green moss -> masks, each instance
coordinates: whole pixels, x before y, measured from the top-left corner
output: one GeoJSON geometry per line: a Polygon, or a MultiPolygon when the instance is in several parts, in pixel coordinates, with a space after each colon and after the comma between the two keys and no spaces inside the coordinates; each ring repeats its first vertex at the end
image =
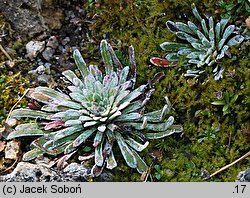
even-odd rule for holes
{"type": "MultiPolygon", "coordinates": [[[[148,181],[205,181],[202,175],[206,173],[212,173],[227,164],[235,160],[247,152],[249,148],[249,127],[250,87],[249,76],[250,72],[249,63],[249,49],[240,49],[240,46],[236,46],[231,49],[232,57],[222,59],[221,65],[225,67],[224,78],[218,81],[214,81],[211,72],[207,71],[207,77],[208,81],[205,82],[193,79],[187,79],[182,75],[186,69],[181,60],[176,67],[168,68],[160,68],[150,65],[149,60],[153,56],[161,57],[165,53],[160,49],[159,44],[165,41],[173,41],[177,38],[166,29],[165,24],[166,20],[181,21],[187,21],[187,17],[192,19],[191,9],[190,8],[191,2],[195,3],[201,12],[209,12],[219,19],[222,12],[223,14],[223,8],[217,6],[218,2],[207,0],[202,2],[185,0],[183,1],[174,0],[168,1],[148,0],[142,1],[111,1],[103,0],[99,5],[91,7],[89,17],[95,16],[94,21],[89,27],[92,31],[91,37],[95,37],[98,42],[92,45],[93,50],[88,51],[89,45],[82,49],[88,57],[92,56],[98,43],[103,37],[109,40],[112,45],[121,51],[129,45],[133,45],[135,49],[138,67],[138,85],[144,83],[155,75],[157,72],[164,71],[166,75],[164,79],[155,86],[155,91],[153,94],[153,102],[149,103],[148,110],[153,110],[158,109],[164,101],[164,96],[168,96],[173,106],[176,123],[182,123],[184,128],[184,132],[181,136],[177,135],[168,137],[163,140],[151,141],[150,146],[141,154],[149,165],[153,160],[149,153],[156,148],[163,152],[163,157],[156,163],[161,168],[157,170],[153,167],[148,181]],[[222,108],[212,105],[211,102],[217,100],[216,95],[220,90],[222,93],[228,92],[239,95],[238,99],[232,107],[229,114],[223,116],[222,108]],[[215,137],[202,142],[198,143],[199,138],[198,134],[203,132],[211,127],[216,128],[215,137]],[[160,172],[160,177],[156,175],[160,172]]],[[[210,179],[212,181],[235,181],[239,172],[245,169],[249,166],[249,159],[245,159],[214,178],[210,179]]],[[[120,166],[113,170],[115,177],[115,181],[140,181],[140,176],[136,172],[125,166],[120,166]]],[[[247,12],[242,11],[241,15],[247,17],[247,12]]],[[[239,17],[234,15],[233,20],[239,17]]],[[[120,165],[125,162],[119,162],[120,165]]],[[[235,13],[232,9],[232,14],[235,13]]]]}
{"type": "MultiPolygon", "coordinates": [[[[12,107],[18,100],[23,94],[25,90],[29,87],[29,80],[27,77],[25,78],[27,71],[26,69],[30,69],[29,68],[24,61],[17,60],[16,59],[14,68],[9,68],[4,65],[0,66],[0,107],[1,105],[0,112],[0,124],[7,117],[9,112],[12,107]],[[27,68],[25,69],[22,68],[27,68]]],[[[18,106],[23,107],[27,106],[27,102],[24,98],[23,101],[22,99],[18,105],[18,106]]]]}

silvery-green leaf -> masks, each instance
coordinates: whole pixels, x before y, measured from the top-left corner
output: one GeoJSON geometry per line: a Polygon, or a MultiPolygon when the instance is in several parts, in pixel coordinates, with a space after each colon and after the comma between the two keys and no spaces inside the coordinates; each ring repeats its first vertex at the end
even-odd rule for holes
{"type": "Polygon", "coordinates": [[[177,29],[179,29],[179,30],[189,34],[195,35],[189,27],[189,26],[184,23],[180,22],[176,22],[175,24],[177,29]]]}
{"type": "Polygon", "coordinates": [[[133,80],[128,80],[130,81],[126,81],[125,83],[117,85],[119,86],[119,91],[123,91],[129,89],[133,86],[133,80]]]}
{"type": "Polygon", "coordinates": [[[151,112],[144,114],[144,115],[147,119],[147,121],[152,122],[159,122],[163,120],[167,112],[169,112],[171,109],[171,105],[167,97],[165,97],[167,103],[168,104],[164,105],[163,109],[151,112]]]}
{"type": "Polygon", "coordinates": [[[195,17],[200,21],[202,20],[202,18],[199,13],[194,3],[191,4],[192,11],[195,17]]]}
{"type": "Polygon", "coordinates": [[[174,22],[169,20],[169,21],[166,22],[166,25],[168,29],[169,30],[173,33],[175,34],[177,32],[177,28],[174,22]]]}
{"type": "Polygon", "coordinates": [[[193,31],[192,32],[196,34],[196,33],[198,29],[198,28],[193,22],[189,21],[188,20],[188,24],[189,28],[193,31]]]}
{"type": "Polygon", "coordinates": [[[218,51],[220,51],[224,45],[226,40],[225,39],[221,39],[218,45],[218,49],[217,47],[218,51]]]}
{"type": "Polygon", "coordinates": [[[203,47],[203,45],[199,43],[191,43],[191,44],[193,47],[194,48],[198,50],[202,49],[203,47]]]}
{"type": "Polygon", "coordinates": [[[221,50],[221,52],[216,58],[216,60],[218,60],[224,57],[225,53],[229,48],[230,47],[226,45],[225,44],[221,50]]]}
{"type": "Polygon", "coordinates": [[[211,55],[207,56],[207,57],[205,61],[206,64],[210,64],[209,63],[211,59],[212,55],[211,55]]]}
{"type": "Polygon", "coordinates": [[[34,92],[31,94],[31,98],[35,99],[36,100],[45,104],[52,104],[59,105],[72,108],[74,109],[78,109],[82,108],[81,105],[75,102],[61,98],[54,98],[40,92],[34,92]]]}
{"type": "Polygon", "coordinates": [[[70,154],[68,155],[72,155],[72,152],[76,152],[77,150],[77,148],[73,146],[73,143],[71,143],[67,145],[64,149],[64,154],[66,155],[70,154]]]}
{"type": "Polygon", "coordinates": [[[145,136],[149,139],[157,139],[165,137],[170,135],[174,133],[179,133],[183,131],[183,130],[182,126],[178,125],[174,125],[170,126],[167,130],[161,132],[155,133],[146,133],[145,136]]]}
{"type": "Polygon", "coordinates": [[[148,141],[143,144],[141,144],[133,139],[134,138],[127,137],[129,138],[125,139],[126,143],[131,147],[137,151],[141,152],[143,150],[147,147],[149,143],[148,141]]]}
{"type": "Polygon", "coordinates": [[[81,93],[82,91],[80,88],[72,85],[73,86],[68,86],[67,88],[72,92],[77,92],[81,93]]]}
{"type": "Polygon", "coordinates": [[[215,27],[215,31],[216,39],[218,42],[221,38],[221,34],[220,36],[221,33],[220,31],[221,29],[221,24],[218,22],[215,27]]]}
{"type": "Polygon", "coordinates": [[[100,81],[96,81],[95,84],[94,88],[95,86],[95,92],[99,94],[101,94],[103,90],[103,86],[101,82],[100,81]]]}
{"type": "Polygon", "coordinates": [[[121,70],[123,67],[121,63],[117,57],[114,50],[113,49],[109,44],[108,46],[108,50],[111,56],[114,63],[118,69],[119,70],[121,70]]]}
{"type": "Polygon", "coordinates": [[[197,30],[197,33],[196,31],[198,38],[199,36],[199,40],[207,39],[206,40],[208,41],[206,42],[210,42],[208,40],[201,31],[197,30]]]}
{"type": "Polygon", "coordinates": [[[71,82],[71,83],[77,87],[84,88],[84,85],[82,81],[77,77],[75,73],[70,70],[67,70],[61,73],[71,82]],[[77,79],[79,80],[76,80],[77,79]]]}
{"type": "Polygon", "coordinates": [[[145,163],[136,151],[132,150],[132,152],[134,155],[136,159],[137,163],[137,171],[141,174],[145,173],[146,171],[147,173],[148,167],[146,163],[145,163]]]}
{"type": "Polygon", "coordinates": [[[45,105],[43,105],[41,109],[42,111],[53,112],[65,111],[69,109],[70,108],[61,105],[49,104],[45,105]]]}
{"type": "Polygon", "coordinates": [[[199,60],[201,61],[200,65],[204,65],[205,64],[205,60],[208,56],[210,54],[205,54],[201,53],[199,56],[199,60]]]}
{"type": "MultiPolygon", "coordinates": [[[[187,37],[186,39],[190,44],[195,43],[200,43],[200,40],[197,39],[191,36],[187,37]]],[[[191,47],[190,45],[189,47],[191,47]]]]}
{"type": "Polygon", "coordinates": [[[193,74],[189,74],[187,73],[183,75],[186,77],[194,77],[195,78],[200,76],[201,75],[193,74]]]}
{"type": "Polygon", "coordinates": [[[231,25],[226,28],[222,37],[222,39],[226,39],[225,40],[232,34],[235,29],[235,26],[233,25],[231,25]]]}
{"type": "Polygon", "coordinates": [[[87,89],[83,89],[81,92],[81,93],[84,97],[85,98],[83,102],[90,101],[92,100],[92,96],[95,91],[94,89],[92,90],[87,89]]]}
{"type": "Polygon", "coordinates": [[[148,118],[144,116],[142,122],[141,127],[144,129],[146,126],[148,122],[147,119],[148,118]]]}
{"type": "Polygon", "coordinates": [[[114,156],[113,152],[111,151],[107,158],[107,163],[106,168],[111,170],[116,167],[117,167],[117,163],[114,156]]]}
{"type": "MultiPolygon", "coordinates": [[[[115,137],[113,131],[112,131],[108,128],[105,133],[109,142],[113,142],[115,139],[115,137]]],[[[109,127],[109,126],[108,125],[108,127],[109,127]]]]}
{"type": "Polygon", "coordinates": [[[222,74],[224,70],[224,68],[221,68],[219,72],[215,74],[214,79],[216,80],[220,80],[218,79],[223,78],[223,75],[222,74]]]}
{"type": "Polygon", "coordinates": [[[70,100],[70,97],[67,95],[61,92],[59,92],[53,89],[47,87],[43,87],[39,86],[41,87],[37,87],[33,90],[35,90],[35,92],[40,92],[44,94],[53,98],[58,98],[60,100],[70,100]]]}
{"type": "Polygon", "coordinates": [[[94,87],[96,80],[93,75],[89,75],[84,78],[84,83],[87,90],[95,91],[94,90],[94,88],[96,87],[94,87]]]}
{"type": "Polygon", "coordinates": [[[214,29],[214,21],[212,16],[210,17],[209,18],[209,29],[214,29]]]}
{"type": "MultiPolygon", "coordinates": [[[[147,129],[155,131],[164,131],[168,129],[173,123],[174,121],[174,117],[170,116],[166,122],[164,123],[148,123],[145,127],[145,129],[147,129]]],[[[144,129],[141,123],[137,123],[131,122],[129,123],[124,123],[124,125],[134,127],[135,129],[140,130],[144,129]]]]}
{"type": "Polygon", "coordinates": [[[95,121],[91,121],[89,122],[85,122],[83,126],[86,127],[93,126],[97,124],[99,122],[95,121]]]}
{"type": "Polygon", "coordinates": [[[198,74],[200,71],[201,70],[187,70],[187,74],[198,74]]]}
{"type": "Polygon", "coordinates": [[[112,120],[117,117],[121,115],[122,113],[119,111],[117,111],[109,117],[108,120],[112,120]]]}
{"type": "Polygon", "coordinates": [[[22,108],[14,110],[13,110],[10,115],[10,117],[17,118],[21,118],[25,117],[30,118],[35,118],[46,119],[47,117],[48,116],[52,114],[50,113],[49,113],[41,111],[28,109],[22,108]]]}
{"type": "Polygon", "coordinates": [[[87,116],[81,116],[80,115],[79,120],[84,122],[93,120],[91,117],[87,116]]]}
{"type": "Polygon", "coordinates": [[[22,158],[23,161],[29,161],[34,159],[40,155],[45,153],[41,150],[37,148],[34,149],[29,151],[25,153],[24,154],[22,158]]]}
{"type": "Polygon", "coordinates": [[[47,116],[46,118],[51,120],[55,120],[58,119],[63,121],[72,120],[78,119],[81,114],[80,115],[79,111],[71,109],[69,110],[68,110],[64,112],[59,112],[52,115],[47,116]]]}
{"type": "Polygon", "coordinates": [[[91,128],[87,130],[83,130],[79,136],[73,141],[73,146],[76,147],[80,146],[80,144],[81,144],[87,140],[96,130],[94,127],[92,128],[91,128]]]}
{"type": "Polygon", "coordinates": [[[200,52],[193,52],[191,53],[186,56],[186,58],[191,59],[198,59],[200,54],[200,52]]]}
{"type": "Polygon", "coordinates": [[[130,148],[129,148],[125,142],[124,138],[123,138],[119,132],[115,132],[115,137],[116,139],[121,152],[128,166],[132,168],[136,168],[137,166],[137,162],[135,157],[133,153],[130,148]]]}
{"type": "Polygon", "coordinates": [[[97,131],[96,135],[95,136],[93,146],[96,147],[102,142],[103,137],[104,133],[100,131],[97,131]]]}
{"type": "Polygon", "coordinates": [[[63,138],[56,140],[53,139],[56,134],[55,133],[53,137],[50,137],[49,141],[46,137],[47,136],[43,136],[43,139],[42,137],[37,140],[34,140],[38,143],[42,145],[43,145],[43,147],[47,149],[52,150],[58,147],[67,144],[65,143],[69,143],[71,144],[75,138],[77,138],[81,133],[82,132],[78,132],[76,133],[75,133],[69,136],[67,136],[63,138]]]}
{"type": "Polygon", "coordinates": [[[139,109],[142,108],[142,101],[137,101],[130,103],[128,107],[123,110],[122,111],[123,114],[128,114],[126,113],[134,112],[139,109]]]}
{"type": "Polygon", "coordinates": [[[202,39],[201,41],[204,47],[204,50],[206,48],[210,48],[212,46],[210,42],[211,41],[209,41],[206,39],[202,39]]]}
{"type": "Polygon", "coordinates": [[[7,140],[8,140],[19,137],[28,136],[40,136],[45,134],[48,133],[48,132],[41,130],[37,123],[30,123],[26,124],[21,124],[16,127],[14,131],[13,131],[8,135],[7,140]]]}
{"type": "Polygon", "coordinates": [[[143,90],[145,89],[146,85],[141,85],[141,86],[135,89],[128,95],[122,100],[122,103],[126,102],[130,102],[135,99],[141,95],[143,90]]]}
{"type": "Polygon", "coordinates": [[[152,122],[160,122],[162,119],[161,115],[162,111],[163,110],[158,110],[156,111],[155,111],[144,114],[144,118],[145,116],[147,119],[147,121],[152,122]]]}
{"type": "Polygon", "coordinates": [[[87,66],[78,49],[76,49],[75,51],[74,49],[73,56],[73,57],[77,66],[80,71],[81,75],[84,77],[88,75],[89,74],[87,66]]]}
{"type": "Polygon", "coordinates": [[[76,102],[72,101],[62,101],[58,104],[65,107],[69,107],[69,108],[78,110],[82,109],[82,105],[76,102]]]}
{"type": "Polygon", "coordinates": [[[121,100],[125,98],[130,92],[129,90],[124,90],[126,91],[120,91],[116,98],[115,98],[112,108],[116,107],[120,104],[121,100]]]}
{"type": "Polygon", "coordinates": [[[103,145],[103,141],[101,141],[97,146],[95,149],[95,164],[98,166],[102,166],[104,161],[103,154],[103,148],[102,150],[103,145]]]}
{"type": "Polygon", "coordinates": [[[99,129],[97,130],[103,133],[106,129],[106,125],[101,125],[100,126],[99,125],[97,129],[99,129]]]}
{"type": "Polygon", "coordinates": [[[207,28],[205,19],[202,19],[201,21],[202,29],[206,37],[208,37],[209,33],[208,34],[208,29],[207,28]]]}
{"type": "Polygon", "coordinates": [[[127,66],[123,68],[120,73],[119,80],[119,84],[121,84],[125,83],[128,77],[129,71],[129,67],[127,66]]]}
{"type": "Polygon", "coordinates": [[[244,37],[240,35],[237,35],[235,36],[228,41],[227,44],[229,47],[235,45],[240,44],[242,41],[243,43],[244,37]]]}
{"type": "Polygon", "coordinates": [[[223,33],[226,26],[230,19],[231,18],[226,18],[228,19],[221,19],[220,22],[221,31],[219,32],[223,33]]]}
{"type": "Polygon", "coordinates": [[[73,125],[73,126],[65,128],[66,129],[62,129],[55,132],[51,132],[53,133],[49,134],[49,137],[54,136],[54,139],[52,140],[57,140],[73,134],[82,130],[83,130],[83,126],[81,125],[73,125]]]}
{"type": "Polygon", "coordinates": [[[89,67],[89,71],[95,78],[97,80],[101,82],[102,82],[102,73],[99,69],[97,65],[90,65],[89,67]]]}
{"type": "Polygon", "coordinates": [[[115,119],[115,121],[131,121],[129,120],[134,121],[135,121],[141,118],[141,114],[137,113],[130,113],[126,114],[121,114],[120,116],[115,119]]]}
{"type": "Polygon", "coordinates": [[[74,92],[69,94],[73,100],[74,100],[81,103],[84,99],[85,100],[84,94],[83,96],[81,93],[82,92],[74,92]]]}
{"type": "Polygon", "coordinates": [[[166,95],[164,98],[166,102],[166,106],[165,104],[162,110],[161,117],[164,118],[167,112],[168,114],[172,108],[172,106],[168,97],[166,95]]]}
{"type": "Polygon", "coordinates": [[[195,64],[197,65],[201,63],[201,61],[199,60],[192,59],[188,60],[188,63],[195,64]]]}
{"type": "Polygon", "coordinates": [[[105,67],[106,74],[111,74],[111,73],[113,70],[113,63],[112,58],[108,50],[108,45],[109,45],[106,40],[102,40],[100,46],[101,55],[104,63],[105,67]]]}
{"type": "Polygon", "coordinates": [[[112,72],[110,76],[111,80],[109,84],[108,83],[109,89],[110,91],[111,89],[109,88],[113,88],[117,86],[119,81],[118,78],[117,74],[114,72],[112,72]]]}
{"type": "Polygon", "coordinates": [[[192,36],[184,32],[178,31],[177,33],[176,31],[176,36],[181,39],[183,40],[187,40],[187,38],[194,38],[192,36]]]}
{"type": "Polygon", "coordinates": [[[67,120],[64,125],[64,126],[68,126],[79,125],[83,123],[79,120],[67,120]]]}
{"type": "Polygon", "coordinates": [[[131,45],[130,47],[129,45],[129,49],[128,51],[129,55],[129,59],[131,71],[131,78],[133,81],[134,84],[136,81],[136,77],[137,71],[136,73],[137,67],[135,57],[134,47],[131,45]]]}
{"type": "Polygon", "coordinates": [[[215,62],[215,60],[213,60],[207,65],[209,66],[213,65],[215,62]]]}
{"type": "Polygon", "coordinates": [[[102,97],[102,96],[97,93],[94,93],[92,96],[92,101],[100,101],[101,103],[102,97]]]}
{"type": "Polygon", "coordinates": [[[187,55],[193,51],[193,49],[189,48],[185,48],[178,50],[177,54],[180,55],[187,55]]]}
{"type": "Polygon", "coordinates": [[[165,56],[165,57],[168,61],[173,62],[175,62],[179,60],[179,55],[176,53],[170,53],[165,56]]]}
{"type": "Polygon", "coordinates": [[[189,47],[189,45],[187,44],[178,43],[170,42],[165,42],[161,44],[160,43],[160,47],[164,50],[169,51],[176,51],[180,49],[189,47]]]}

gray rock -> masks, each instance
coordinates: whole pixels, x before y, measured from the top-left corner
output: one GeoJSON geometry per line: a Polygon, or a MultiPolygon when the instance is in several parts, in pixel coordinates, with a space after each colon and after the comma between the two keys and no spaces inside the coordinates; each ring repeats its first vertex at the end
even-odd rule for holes
{"type": "Polygon", "coordinates": [[[18,159],[20,152],[20,150],[21,142],[16,140],[13,140],[9,142],[8,141],[5,149],[5,159],[11,159],[15,160],[18,159]]]}
{"type": "Polygon", "coordinates": [[[52,77],[50,74],[51,74],[51,72],[50,68],[51,64],[47,63],[44,64],[39,66],[34,70],[29,71],[28,73],[34,76],[37,80],[37,82],[42,83],[46,83],[50,82],[50,81],[52,77]]]}
{"type": "Polygon", "coordinates": [[[77,182],[86,181],[85,177],[88,177],[88,168],[87,170],[84,166],[77,164],[70,164],[65,170],[61,171],[54,169],[49,168],[47,164],[42,162],[38,162],[37,164],[34,164],[26,162],[19,162],[17,166],[13,171],[12,173],[2,176],[0,176],[0,182],[41,182],[39,181],[47,182],[51,182],[55,181],[62,182],[77,182]]]}
{"type": "Polygon", "coordinates": [[[247,170],[240,172],[238,176],[239,180],[237,181],[244,182],[250,182],[250,168],[247,169],[247,170]]]}
{"type": "Polygon", "coordinates": [[[52,58],[55,52],[55,49],[54,49],[50,47],[46,47],[42,54],[43,58],[48,61],[50,61],[52,58]]]}
{"type": "Polygon", "coordinates": [[[43,40],[42,42],[38,41],[31,41],[26,44],[27,57],[29,57],[31,59],[35,58],[38,54],[39,53],[43,51],[45,47],[45,43],[43,40]]]}
{"type": "Polygon", "coordinates": [[[63,14],[62,10],[61,10],[56,7],[57,3],[57,0],[4,0],[0,0],[0,11],[5,17],[12,25],[14,30],[16,30],[15,33],[21,37],[31,37],[38,36],[42,38],[47,37],[50,30],[55,29],[59,29],[61,26],[61,22],[63,18],[63,14]]]}

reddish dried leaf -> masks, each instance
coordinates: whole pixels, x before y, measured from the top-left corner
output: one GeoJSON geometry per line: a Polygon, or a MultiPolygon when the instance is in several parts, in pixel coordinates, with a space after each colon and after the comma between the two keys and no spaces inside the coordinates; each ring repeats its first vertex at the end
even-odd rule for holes
{"type": "Polygon", "coordinates": [[[153,65],[157,66],[164,67],[176,66],[177,64],[177,62],[171,62],[165,59],[157,58],[158,57],[154,57],[150,59],[150,61],[153,65]]]}
{"type": "Polygon", "coordinates": [[[32,100],[28,103],[28,107],[31,109],[36,110],[40,110],[41,108],[42,107],[38,104],[39,103],[34,100],[32,100]]]}
{"type": "Polygon", "coordinates": [[[64,127],[64,122],[60,120],[56,120],[48,123],[47,122],[44,128],[46,130],[54,129],[58,129],[62,127],[63,125],[64,127]]]}

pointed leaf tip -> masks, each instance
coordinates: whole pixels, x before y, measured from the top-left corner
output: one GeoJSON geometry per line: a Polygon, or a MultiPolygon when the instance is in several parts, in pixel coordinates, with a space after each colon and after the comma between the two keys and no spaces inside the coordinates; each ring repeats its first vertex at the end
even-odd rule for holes
{"type": "Polygon", "coordinates": [[[73,56],[73,57],[77,66],[80,71],[81,75],[84,77],[88,75],[89,74],[86,63],[82,57],[80,52],[77,48],[75,51],[74,49],[73,56]]]}
{"type": "Polygon", "coordinates": [[[154,57],[150,59],[150,61],[153,65],[162,67],[166,67],[175,66],[176,64],[176,62],[172,62],[165,59],[157,58],[158,57],[154,57]]]}
{"type": "Polygon", "coordinates": [[[100,49],[102,58],[105,65],[105,70],[107,75],[111,74],[111,73],[113,70],[113,64],[112,57],[108,49],[109,47],[109,45],[107,41],[106,40],[102,40],[100,44],[100,49]]]}

